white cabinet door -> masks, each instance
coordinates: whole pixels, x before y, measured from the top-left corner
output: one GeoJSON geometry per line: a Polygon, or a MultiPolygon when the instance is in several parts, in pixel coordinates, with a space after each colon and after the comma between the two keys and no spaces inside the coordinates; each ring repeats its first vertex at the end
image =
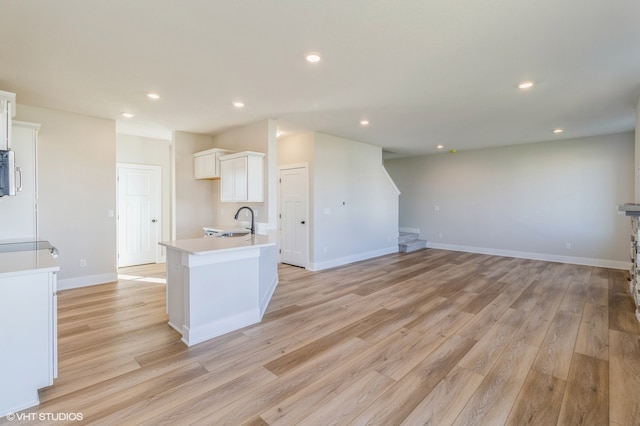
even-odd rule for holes
{"type": "Polygon", "coordinates": [[[36,273],[0,278],[0,321],[3,325],[0,329],[0,340],[4,343],[0,354],[0,415],[38,404],[38,389],[51,385],[57,372],[56,361],[56,342],[53,336],[56,331],[56,314],[54,302],[54,277],[52,272],[36,273]]]}
{"type": "Polygon", "coordinates": [[[213,148],[208,150],[199,152],[193,154],[194,160],[194,179],[216,179],[220,177],[220,172],[219,157],[231,153],[231,151],[217,148],[213,148]]]}
{"type": "Polygon", "coordinates": [[[233,174],[234,178],[234,182],[233,201],[248,201],[248,166],[246,157],[241,157],[231,161],[233,161],[234,170],[233,174]]]}
{"type": "Polygon", "coordinates": [[[230,201],[234,201],[234,189],[235,183],[234,164],[233,160],[226,160],[220,162],[221,168],[221,183],[220,188],[221,196],[221,200],[226,202],[230,201]]]}
{"type": "Polygon", "coordinates": [[[244,152],[221,157],[221,201],[226,202],[260,202],[264,201],[263,187],[263,162],[264,154],[251,152],[244,152]]]}

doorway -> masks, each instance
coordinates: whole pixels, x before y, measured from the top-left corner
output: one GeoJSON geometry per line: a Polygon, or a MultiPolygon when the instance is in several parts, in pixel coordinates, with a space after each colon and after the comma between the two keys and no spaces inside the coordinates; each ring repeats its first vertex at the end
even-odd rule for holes
{"type": "Polygon", "coordinates": [[[117,181],[118,203],[117,207],[118,267],[132,266],[158,262],[160,246],[158,244],[161,232],[160,202],[161,198],[161,166],[117,163],[117,181]]]}
{"type": "Polygon", "coordinates": [[[281,232],[280,249],[280,262],[307,268],[309,257],[309,217],[308,200],[309,196],[308,169],[307,163],[279,167],[280,216],[279,214],[281,232]]]}

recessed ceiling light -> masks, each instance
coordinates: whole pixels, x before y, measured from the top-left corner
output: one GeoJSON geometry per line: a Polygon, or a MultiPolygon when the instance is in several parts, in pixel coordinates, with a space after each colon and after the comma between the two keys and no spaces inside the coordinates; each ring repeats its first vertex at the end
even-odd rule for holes
{"type": "Polygon", "coordinates": [[[320,61],[321,59],[321,58],[320,54],[313,52],[312,52],[305,55],[306,60],[311,63],[316,63],[320,61]]]}
{"type": "Polygon", "coordinates": [[[564,130],[560,128],[557,128],[553,130],[553,133],[556,134],[563,133],[564,130]]]}
{"type": "Polygon", "coordinates": [[[156,93],[151,92],[146,94],[149,99],[156,100],[160,99],[160,95],[156,93]]]}
{"type": "Polygon", "coordinates": [[[237,108],[242,108],[246,105],[241,101],[234,101],[233,104],[234,107],[237,108]]]}
{"type": "Polygon", "coordinates": [[[533,81],[524,81],[520,83],[519,83],[517,87],[520,89],[528,89],[534,86],[535,82],[533,81]]]}
{"type": "Polygon", "coordinates": [[[129,112],[122,112],[121,115],[126,118],[133,118],[134,116],[134,114],[129,112]]]}
{"type": "Polygon", "coordinates": [[[444,145],[440,144],[435,148],[439,149],[443,149],[444,147],[444,145]]]}
{"type": "Polygon", "coordinates": [[[362,126],[366,126],[369,125],[369,121],[365,119],[364,119],[360,121],[360,123],[362,126]]]}

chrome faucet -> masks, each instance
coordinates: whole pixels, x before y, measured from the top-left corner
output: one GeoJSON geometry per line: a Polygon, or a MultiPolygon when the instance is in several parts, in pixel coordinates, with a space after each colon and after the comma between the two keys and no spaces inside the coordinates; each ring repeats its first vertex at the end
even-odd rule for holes
{"type": "Polygon", "coordinates": [[[251,233],[251,234],[255,234],[254,212],[250,207],[246,206],[241,206],[237,211],[234,216],[234,220],[238,220],[239,215],[240,211],[244,209],[248,209],[250,211],[251,215],[251,227],[246,229],[250,229],[251,233]]]}

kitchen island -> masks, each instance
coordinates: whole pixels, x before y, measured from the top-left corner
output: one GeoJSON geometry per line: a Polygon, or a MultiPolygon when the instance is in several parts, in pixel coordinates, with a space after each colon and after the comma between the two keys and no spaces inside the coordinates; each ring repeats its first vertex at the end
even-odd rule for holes
{"type": "Polygon", "coordinates": [[[214,236],[165,242],[159,243],[167,249],[166,273],[167,281],[166,297],[169,325],[181,333],[183,343],[190,346],[254,323],[260,322],[278,282],[276,234],[264,235],[245,234],[240,236],[214,236]]]}

